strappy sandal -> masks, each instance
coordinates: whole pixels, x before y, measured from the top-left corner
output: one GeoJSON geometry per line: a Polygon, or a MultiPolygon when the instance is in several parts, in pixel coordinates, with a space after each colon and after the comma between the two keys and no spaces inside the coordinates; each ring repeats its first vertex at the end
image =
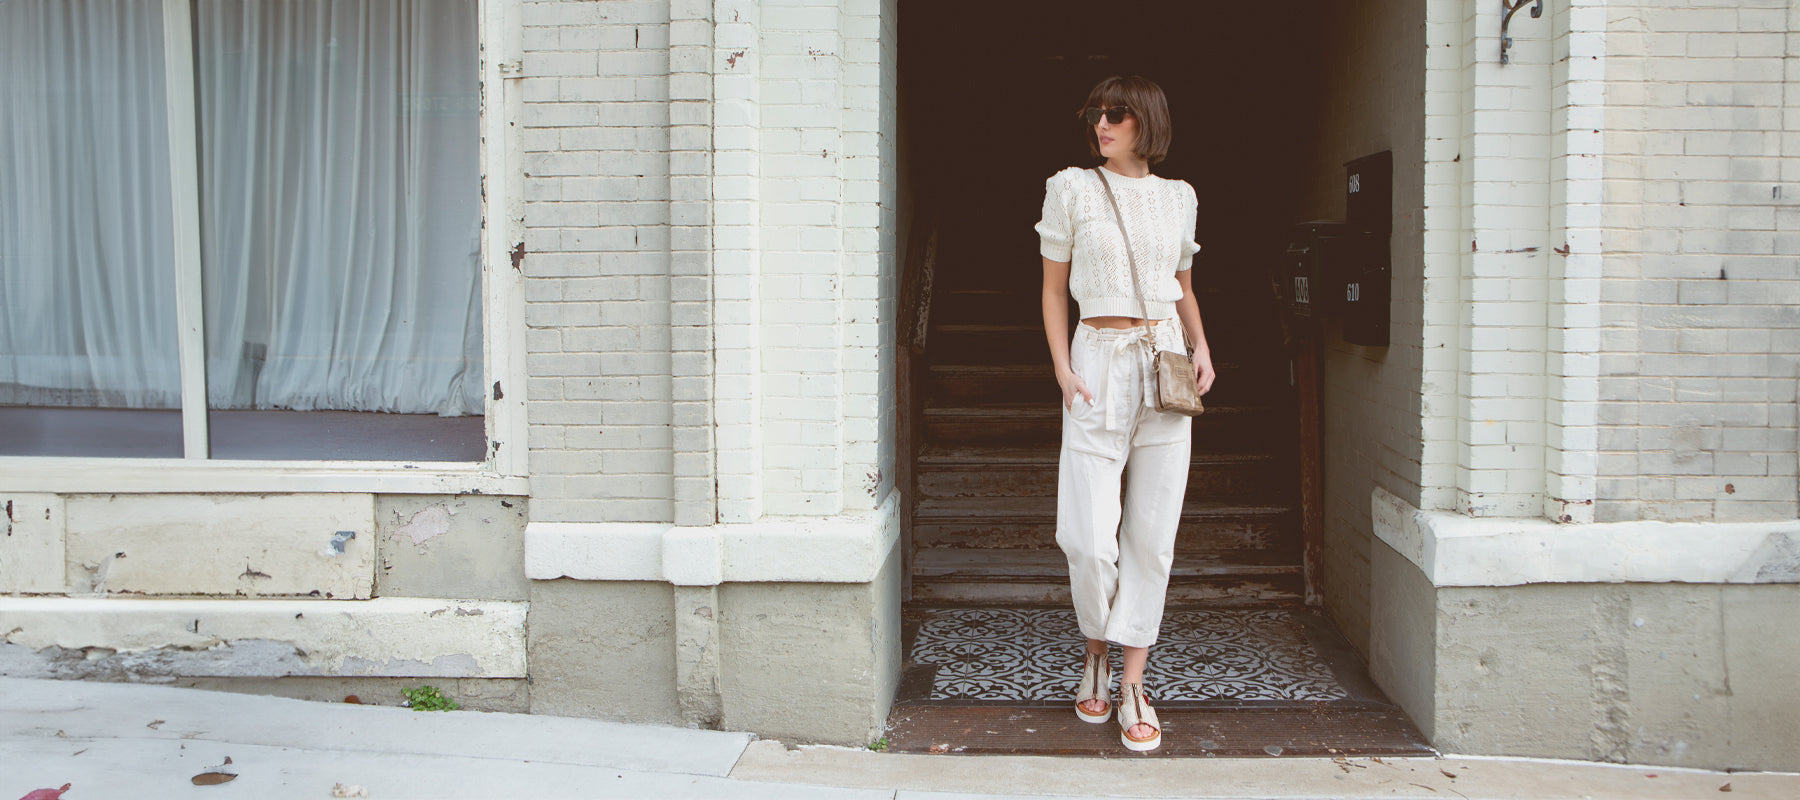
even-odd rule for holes
{"type": "Polygon", "coordinates": [[[1162,731],[1154,709],[1150,706],[1141,683],[1122,683],[1119,710],[1119,723],[1121,727],[1121,743],[1130,750],[1137,752],[1146,752],[1160,747],[1162,731]],[[1148,725],[1155,730],[1151,735],[1141,739],[1133,737],[1129,731],[1138,724],[1148,725]]]}
{"type": "Polygon", "coordinates": [[[1078,716],[1082,721],[1090,723],[1105,723],[1110,719],[1112,710],[1110,698],[1111,675],[1108,654],[1085,652],[1082,676],[1077,688],[1075,700],[1075,709],[1078,716]],[[1100,713],[1094,714],[1084,709],[1082,703],[1096,699],[1100,700],[1104,708],[1100,713]]]}

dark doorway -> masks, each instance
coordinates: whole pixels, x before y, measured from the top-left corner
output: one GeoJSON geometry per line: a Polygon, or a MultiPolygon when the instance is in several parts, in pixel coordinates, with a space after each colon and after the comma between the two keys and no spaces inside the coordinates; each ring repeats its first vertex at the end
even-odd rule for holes
{"type": "Polygon", "coordinates": [[[1195,427],[1195,456],[1171,600],[1245,604],[1295,601],[1302,597],[1293,391],[1266,270],[1296,214],[1299,173],[1316,132],[1304,117],[1315,104],[1309,78],[1307,17],[1282,4],[1116,4],[1110,8],[1141,10],[1140,19],[1098,23],[1091,4],[1039,3],[1023,16],[1015,6],[908,0],[901,14],[901,124],[914,242],[929,227],[937,236],[919,385],[921,424],[914,437],[913,597],[941,601],[1056,601],[1065,590],[1052,523],[1060,414],[1041,323],[1041,269],[1035,232],[1047,177],[1068,165],[1092,166],[1076,113],[1091,85],[1108,74],[1137,73],[1158,81],[1169,94],[1177,141],[1156,174],[1190,181],[1201,204],[1194,280],[1220,379],[1195,427]]]}
{"type": "Polygon", "coordinates": [[[1316,50],[1324,34],[1313,3],[968,3],[910,0],[900,4],[900,130],[903,254],[902,485],[907,492],[907,670],[892,722],[896,749],[928,748],[944,729],[1022,726],[1069,731],[1000,748],[1006,752],[1106,753],[1117,749],[1117,738],[1070,721],[1062,683],[1074,684],[1079,639],[1067,614],[1066,562],[1053,541],[1060,410],[1040,317],[1041,266],[1035,232],[1047,178],[1065,166],[1093,166],[1076,114],[1092,84],[1111,74],[1139,74],[1157,81],[1170,97],[1176,144],[1154,173],[1192,183],[1200,202],[1194,282],[1219,378],[1194,429],[1194,454],[1165,621],[1165,640],[1188,644],[1153,651],[1150,684],[1163,669],[1173,706],[1210,711],[1215,725],[1165,753],[1222,753],[1298,746],[1300,737],[1319,742],[1318,754],[1426,752],[1422,737],[1367,679],[1360,659],[1326,619],[1304,603],[1297,402],[1268,272],[1300,214],[1303,173],[1326,131],[1317,130],[1316,50]],[[1302,734],[1294,722],[1325,707],[1343,720],[1302,734]],[[1238,631],[1236,645],[1171,625],[1238,631]]]}

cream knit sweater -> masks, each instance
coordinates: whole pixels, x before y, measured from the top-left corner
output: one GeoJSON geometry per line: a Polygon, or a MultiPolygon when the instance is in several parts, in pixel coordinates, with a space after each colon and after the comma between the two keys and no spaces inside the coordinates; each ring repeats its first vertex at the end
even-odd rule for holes
{"type": "Polygon", "coordinates": [[[1175,304],[1183,295],[1174,273],[1191,268],[1193,256],[1201,248],[1194,240],[1197,218],[1197,200],[1193,188],[1186,182],[1149,175],[1141,179],[1108,172],[1107,177],[1129,232],[1146,310],[1140,311],[1129,270],[1129,261],[1103,185],[1092,170],[1070,167],[1048,178],[1042,218],[1035,228],[1041,239],[1040,254],[1051,261],[1072,263],[1069,287],[1083,319],[1100,316],[1146,317],[1155,320],[1176,316],[1175,304]]]}

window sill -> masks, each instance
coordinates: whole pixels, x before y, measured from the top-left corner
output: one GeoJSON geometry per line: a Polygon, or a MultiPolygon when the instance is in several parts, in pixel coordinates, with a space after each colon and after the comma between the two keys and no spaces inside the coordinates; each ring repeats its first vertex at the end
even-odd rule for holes
{"type": "Polygon", "coordinates": [[[268,493],[345,492],[391,494],[459,494],[528,495],[530,483],[526,477],[499,474],[484,463],[440,463],[322,461],[306,462],[155,459],[0,457],[0,483],[10,493],[88,494],[169,493],[268,493]]]}

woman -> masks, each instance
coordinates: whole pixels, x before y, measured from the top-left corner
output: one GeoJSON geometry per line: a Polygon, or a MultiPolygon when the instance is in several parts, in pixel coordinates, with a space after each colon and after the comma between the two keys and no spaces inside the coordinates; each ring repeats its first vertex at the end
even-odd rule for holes
{"type": "Polygon", "coordinates": [[[1165,157],[1172,136],[1166,100],[1158,85],[1139,76],[1108,78],[1093,88],[1081,113],[1091,153],[1105,162],[1097,169],[1067,168],[1048,179],[1042,219],[1038,225],[1043,263],[1042,307],[1046,332],[1065,411],[1059,467],[1057,542],[1068,558],[1073,599],[1086,649],[1075,705],[1080,719],[1101,724],[1111,717],[1109,642],[1124,648],[1118,712],[1122,743],[1134,752],[1159,747],[1162,730],[1141,686],[1149,650],[1159,631],[1190,458],[1191,418],[1157,411],[1147,393],[1154,349],[1178,351],[1191,341],[1198,392],[1206,394],[1215,377],[1191,281],[1197,201],[1188,183],[1153,176],[1149,168],[1165,157]],[[1071,343],[1067,310],[1073,294],[1082,318],[1071,343]],[[1128,465],[1132,476],[1121,504],[1121,476],[1128,465]],[[1130,257],[1116,220],[1121,217],[1129,234],[1130,257]],[[1107,190],[1117,199],[1117,218],[1107,190]]]}

